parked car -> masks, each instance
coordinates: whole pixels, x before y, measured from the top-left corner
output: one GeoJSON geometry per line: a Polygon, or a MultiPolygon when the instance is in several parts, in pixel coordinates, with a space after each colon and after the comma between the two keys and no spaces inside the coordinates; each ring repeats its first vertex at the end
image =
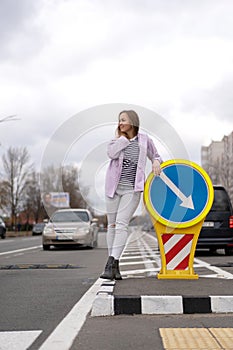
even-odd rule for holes
{"type": "Polygon", "coordinates": [[[49,250],[51,245],[55,246],[68,245],[81,245],[93,248],[97,246],[97,238],[98,228],[97,224],[96,219],[94,219],[89,211],[85,209],[62,209],[56,211],[52,216],[50,220],[46,225],[43,231],[42,238],[43,250],[49,250]]]}
{"type": "Polygon", "coordinates": [[[233,255],[233,212],[231,202],[228,194],[225,188],[221,186],[214,186],[214,199],[213,204],[210,211],[206,217],[201,230],[198,240],[197,245],[197,249],[202,248],[209,248],[213,252],[220,248],[225,250],[225,255],[233,255]]]}
{"type": "Polygon", "coordinates": [[[37,223],[33,225],[32,231],[32,235],[41,235],[45,226],[45,223],[43,222],[39,223],[37,223]]]}
{"type": "Polygon", "coordinates": [[[0,218],[0,235],[1,239],[5,239],[6,235],[6,227],[4,221],[3,222],[2,218],[0,218]]]}

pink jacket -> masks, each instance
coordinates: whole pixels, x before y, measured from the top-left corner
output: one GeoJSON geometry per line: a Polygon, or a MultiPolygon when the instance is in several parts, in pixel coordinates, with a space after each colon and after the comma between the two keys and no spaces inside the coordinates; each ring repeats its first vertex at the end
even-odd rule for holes
{"type": "MultiPolygon", "coordinates": [[[[113,140],[108,144],[107,151],[108,155],[111,160],[108,168],[106,174],[105,188],[105,192],[108,197],[113,197],[117,188],[121,174],[124,154],[124,150],[130,142],[125,136],[122,136],[113,140]]],[[[162,161],[152,140],[145,134],[138,133],[139,152],[139,156],[136,175],[134,191],[140,191],[140,192],[144,190],[145,174],[145,169],[147,156],[152,162],[156,159],[161,163],[162,161]]]]}

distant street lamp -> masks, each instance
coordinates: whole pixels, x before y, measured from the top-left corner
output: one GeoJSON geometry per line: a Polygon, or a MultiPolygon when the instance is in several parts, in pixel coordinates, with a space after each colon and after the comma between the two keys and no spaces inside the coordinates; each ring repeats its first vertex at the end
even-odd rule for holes
{"type": "MultiPolygon", "coordinates": [[[[0,119],[0,123],[11,121],[21,120],[19,119],[21,118],[16,118],[16,115],[10,115],[12,116],[8,116],[4,118],[0,119]]],[[[1,142],[0,145],[1,147],[1,142]]]]}

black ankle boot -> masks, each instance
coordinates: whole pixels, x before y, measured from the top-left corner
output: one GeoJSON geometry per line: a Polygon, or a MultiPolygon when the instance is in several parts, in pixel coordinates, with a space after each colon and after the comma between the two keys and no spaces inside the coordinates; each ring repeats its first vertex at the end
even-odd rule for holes
{"type": "Polygon", "coordinates": [[[122,278],[119,268],[119,260],[115,260],[115,279],[118,280],[122,280],[122,278]]]}
{"type": "Polygon", "coordinates": [[[100,278],[113,280],[115,275],[115,262],[114,257],[110,256],[109,257],[107,263],[105,267],[105,269],[103,273],[104,274],[101,274],[100,278]]]}

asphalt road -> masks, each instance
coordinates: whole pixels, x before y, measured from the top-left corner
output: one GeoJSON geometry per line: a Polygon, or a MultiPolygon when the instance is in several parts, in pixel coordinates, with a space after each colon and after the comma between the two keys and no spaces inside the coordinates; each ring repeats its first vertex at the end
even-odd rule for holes
{"type": "MultiPolygon", "coordinates": [[[[41,237],[8,238],[0,241],[0,349],[19,350],[18,339],[14,341],[13,332],[18,331],[24,339],[27,334],[31,336],[36,333],[35,340],[29,348],[31,350],[39,349],[44,342],[57,326],[80,300],[93,285],[101,273],[107,254],[103,232],[99,236],[99,247],[95,249],[53,249],[49,251],[43,251],[41,245],[41,237]],[[4,333],[12,342],[7,349],[2,347],[1,337],[4,333]]],[[[105,350],[114,349],[118,350],[125,349],[149,349],[154,348],[158,350],[163,349],[160,331],[163,328],[195,327],[208,329],[212,327],[233,327],[233,314],[203,314],[201,315],[144,315],[101,317],[88,317],[73,345],[72,350],[100,349],[105,350]]],[[[225,256],[222,251],[218,251],[216,255],[210,255],[205,252],[197,252],[197,258],[215,265],[221,264],[224,270],[232,273],[232,268],[228,265],[233,263],[233,257],[225,256]]]]}
{"type": "Polygon", "coordinates": [[[41,236],[36,237],[14,238],[8,238],[4,240],[0,240],[0,336],[3,331],[13,332],[14,331],[26,332],[31,331],[42,331],[40,335],[30,349],[37,349],[65,316],[96,280],[102,270],[106,257],[106,249],[99,248],[95,249],[52,249],[49,251],[43,251],[41,245],[41,236]]]}

